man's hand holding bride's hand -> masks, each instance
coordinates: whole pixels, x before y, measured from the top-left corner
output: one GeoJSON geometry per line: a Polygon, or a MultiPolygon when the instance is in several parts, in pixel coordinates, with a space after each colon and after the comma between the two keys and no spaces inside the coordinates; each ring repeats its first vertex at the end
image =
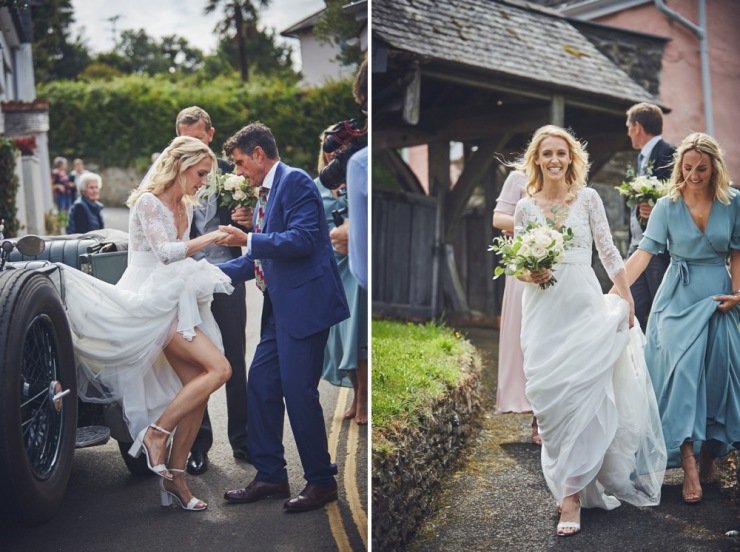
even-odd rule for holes
{"type": "Polygon", "coordinates": [[[522,281],[528,283],[538,284],[543,284],[549,281],[552,277],[552,273],[550,269],[546,269],[539,271],[526,273],[518,278],[522,281]]]}
{"type": "Polygon", "coordinates": [[[250,207],[238,207],[232,211],[231,216],[231,220],[243,227],[251,230],[253,226],[254,209],[250,207]]]}
{"type": "Polygon", "coordinates": [[[236,227],[220,225],[218,231],[214,231],[214,234],[218,234],[215,243],[219,245],[228,246],[246,246],[247,242],[247,233],[244,232],[236,227]]]}

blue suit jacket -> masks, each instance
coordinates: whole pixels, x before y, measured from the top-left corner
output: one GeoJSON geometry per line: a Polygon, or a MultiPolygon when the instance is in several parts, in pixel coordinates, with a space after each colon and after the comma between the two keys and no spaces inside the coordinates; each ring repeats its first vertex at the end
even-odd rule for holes
{"type": "Polygon", "coordinates": [[[250,253],[218,266],[235,282],[243,281],[254,278],[254,259],[261,259],[277,328],[285,331],[293,337],[301,339],[325,329],[349,317],[349,311],[328,234],[329,233],[320,195],[312,179],[305,172],[279,162],[267,204],[262,233],[252,233],[250,253]]]}

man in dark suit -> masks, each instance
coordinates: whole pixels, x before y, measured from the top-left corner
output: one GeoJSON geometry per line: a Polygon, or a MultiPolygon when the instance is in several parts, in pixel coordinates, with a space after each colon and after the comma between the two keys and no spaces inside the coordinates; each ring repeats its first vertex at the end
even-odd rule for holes
{"type": "MultiPolygon", "coordinates": [[[[631,107],[627,112],[627,132],[633,148],[639,150],[636,175],[652,175],[662,180],[668,180],[673,170],[675,147],[662,139],[662,129],[663,121],[661,108],[648,103],[640,103],[631,107]]],[[[670,257],[667,252],[660,255],[654,255],[647,268],[630,288],[635,302],[635,314],[639,321],[643,331],[646,331],[647,324],[654,297],[670,262],[670,257]]],[[[628,255],[632,254],[638,247],[646,227],[637,216],[647,221],[653,207],[644,202],[630,211],[630,243],[628,255]]]]}
{"type": "Polygon", "coordinates": [[[286,409],[308,484],[298,496],[285,502],[284,507],[287,512],[301,512],[315,509],[337,499],[336,468],[329,457],[325,424],[317,388],[322,373],[324,353],[329,327],[349,317],[349,311],[328,235],[328,229],[321,198],[313,181],[304,171],[287,166],[279,160],[277,147],[270,129],[261,123],[253,123],[241,129],[224,144],[224,151],[233,159],[238,173],[248,178],[252,185],[259,188],[260,201],[255,209],[254,232],[247,234],[232,227],[221,227],[230,234],[228,244],[247,246],[246,255],[218,266],[236,282],[254,278],[264,294],[260,341],[249,371],[248,398],[249,448],[257,473],[253,481],[244,488],[225,492],[225,500],[234,503],[247,503],[270,497],[290,497],[282,440],[284,414],[286,409]]]}
{"type": "MultiPolygon", "coordinates": [[[[225,386],[228,418],[228,437],[235,458],[249,461],[247,434],[247,411],[246,340],[245,336],[246,316],[246,303],[244,283],[235,284],[233,295],[215,294],[211,309],[222,335],[225,355],[231,364],[232,376],[225,386]]],[[[195,209],[189,237],[193,238],[214,230],[220,225],[236,223],[246,230],[251,226],[251,214],[244,207],[232,212],[220,204],[215,195],[202,201],[195,209]]],[[[209,145],[216,132],[208,113],[200,107],[192,106],[182,110],[176,118],[176,131],[178,136],[184,135],[196,138],[209,145]]],[[[208,454],[213,442],[213,433],[207,409],[201,427],[192,446],[186,469],[190,474],[197,475],[204,473],[208,467],[208,454]]],[[[213,244],[192,256],[195,260],[204,259],[213,264],[227,261],[241,256],[241,248],[213,244]]],[[[233,165],[219,158],[218,170],[223,173],[233,172],[233,165]]]]}

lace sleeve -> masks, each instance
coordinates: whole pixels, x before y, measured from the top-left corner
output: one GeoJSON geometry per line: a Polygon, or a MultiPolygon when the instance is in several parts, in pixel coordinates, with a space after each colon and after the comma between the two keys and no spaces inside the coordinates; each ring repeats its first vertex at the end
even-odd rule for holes
{"type": "Polygon", "coordinates": [[[143,235],[151,250],[162,263],[167,264],[184,259],[187,255],[187,247],[185,243],[175,239],[176,232],[173,227],[168,235],[167,229],[169,216],[164,211],[164,207],[161,203],[153,194],[145,193],[139,199],[135,207],[143,235]]]}
{"type": "Polygon", "coordinates": [[[589,219],[592,235],[601,261],[611,280],[620,270],[624,269],[624,263],[620,253],[614,244],[602,200],[596,191],[592,189],[588,189],[590,194],[588,205],[589,219]]]}
{"type": "Polygon", "coordinates": [[[526,200],[522,198],[516,205],[514,211],[514,234],[517,235],[521,233],[526,224],[528,217],[526,206],[526,200]]]}

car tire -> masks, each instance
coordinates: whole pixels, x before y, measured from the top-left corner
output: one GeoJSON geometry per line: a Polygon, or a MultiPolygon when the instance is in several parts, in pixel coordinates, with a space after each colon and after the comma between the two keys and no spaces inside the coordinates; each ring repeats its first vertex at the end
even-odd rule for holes
{"type": "Polygon", "coordinates": [[[75,362],[70,330],[64,307],[56,288],[46,275],[30,270],[16,269],[0,272],[0,498],[0,505],[17,520],[28,525],[45,522],[57,512],[64,496],[72,468],[77,417],[77,388],[75,362]],[[69,390],[66,395],[54,402],[53,396],[63,390],[69,390]]]}

